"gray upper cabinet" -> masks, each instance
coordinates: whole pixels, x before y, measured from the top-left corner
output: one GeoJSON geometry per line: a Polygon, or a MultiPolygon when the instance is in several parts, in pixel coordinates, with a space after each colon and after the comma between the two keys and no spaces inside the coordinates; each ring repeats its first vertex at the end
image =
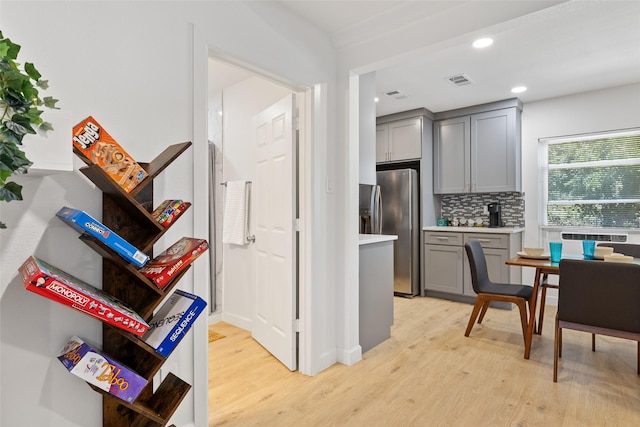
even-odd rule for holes
{"type": "Polygon", "coordinates": [[[407,160],[420,159],[422,155],[422,148],[423,122],[421,117],[417,117],[376,125],[376,162],[381,163],[407,160]]]}
{"type": "MultiPolygon", "coordinates": [[[[521,108],[518,101],[513,107],[481,111],[486,105],[436,114],[436,119],[443,118],[434,122],[434,194],[503,192],[508,191],[521,191],[521,108]],[[465,111],[474,112],[473,114],[457,115],[465,111]]],[[[499,106],[506,105],[503,101],[499,106]]]]}

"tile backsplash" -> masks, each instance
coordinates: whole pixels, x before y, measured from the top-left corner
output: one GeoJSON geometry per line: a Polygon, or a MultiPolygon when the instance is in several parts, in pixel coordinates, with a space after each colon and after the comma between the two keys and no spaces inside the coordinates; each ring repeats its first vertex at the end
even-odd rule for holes
{"type": "Polygon", "coordinates": [[[489,225],[489,215],[483,213],[483,208],[493,202],[499,202],[501,206],[501,213],[503,222],[505,227],[524,227],[524,193],[514,192],[501,192],[499,193],[479,193],[457,194],[445,194],[441,196],[441,216],[450,220],[454,218],[465,218],[469,219],[482,218],[485,226],[489,225]]]}

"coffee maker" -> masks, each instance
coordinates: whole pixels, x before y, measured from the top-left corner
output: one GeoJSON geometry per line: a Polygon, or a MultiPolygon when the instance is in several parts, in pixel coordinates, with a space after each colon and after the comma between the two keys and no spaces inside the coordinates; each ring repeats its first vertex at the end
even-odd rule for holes
{"type": "Polygon", "coordinates": [[[489,219],[489,227],[494,228],[502,226],[501,211],[501,206],[499,202],[488,203],[489,219]]]}

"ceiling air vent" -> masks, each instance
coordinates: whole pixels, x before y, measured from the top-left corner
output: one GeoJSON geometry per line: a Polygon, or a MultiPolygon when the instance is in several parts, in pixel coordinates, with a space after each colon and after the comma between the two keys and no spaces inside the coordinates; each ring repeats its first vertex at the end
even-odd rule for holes
{"type": "Polygon", "coordinates": [[[386,95],[397,100],[405,99],[409,97],[408,96],[397,90],[393,90],[391,91],[385,92],[385,96],[386,95]]]}
{"type": "Polygon", "coordinates": [[[457,86],[462,86],[471,85],[473,82],[470,77],[464,74],[459,74],[447,78],[447,79],[452,85],[457,86]]]}

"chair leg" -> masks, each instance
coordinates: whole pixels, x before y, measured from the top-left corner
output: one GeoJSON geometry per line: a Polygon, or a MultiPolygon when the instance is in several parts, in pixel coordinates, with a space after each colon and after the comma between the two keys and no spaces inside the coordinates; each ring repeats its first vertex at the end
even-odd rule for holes
{"type": "MultiPolygon", "coordinates": [[[[540,305],[540,309],[539,313],[538,324],[536,332],[539,335],[541,335],[542,331],[544,315],[545,308],[546,302],[546,297],[547,287],[543,285],[542,289],[540,305]]],[[[542,280],[546,280],[546,278],[542,280]]]]}
{"type": "MultiPolygon", "coordinates": [[[[530,298],[527,302],[528,312],[528,316],[531,314],[532,310],[532,301],[530,298]]],[[[533,317],[533,323],[534,321],[533,327],[533,331],[536,331],[536,324],[537,326],[536,320],[534,315],[533,317]]]]}
{"type": "Polygon", "coordinates": [[[525,341],[525,346],[526,344],[527,320],[527,308],[524,299],[520,299],[516,304],[519,308],[520,313],[522,330],[523,334],[523,338],[525,341]]]}
{"type": "Polygon", "coordinates": [[[594,353],[596,349],[595,344],[596,341],[595,340],[596,335],[593,332],[592,335],[592,350],[594,353]]]}
{"type": "Polygon", "coordinates": [[[465,337],[468,337],[474,325],[476,319],[485,301],[485,299],[480,295],[478,295],[471,314],[465,333],[465,337]]]}
{"type": "Polygon", "coordinates": [[[478,324],[481,324],[483,320],[491,301],[490,300],[486,300],[483,305],[481,310],[480,315],[478,319],[478,324]]]}
{"type": "Polygon", "coordinates": [[[637,374],[640,375],[640,341],[638,341],[637,348],[637,374]]]}
{"type": "Polygon", "coordinates": [[[562,330],[560,327],[558,332],[559,338],[559,350],[558,357],[561,358],[562,356],[562,330]]]}
{"type": "Polygon", "coordinates": [[[558,359],[560,355],[561,349],[561,329],[559,328],[559,324],[557,316],[555,322],[554,345],[554,359],[553,378],[553,382],[557,382],[558,363],[558,359]]]}

